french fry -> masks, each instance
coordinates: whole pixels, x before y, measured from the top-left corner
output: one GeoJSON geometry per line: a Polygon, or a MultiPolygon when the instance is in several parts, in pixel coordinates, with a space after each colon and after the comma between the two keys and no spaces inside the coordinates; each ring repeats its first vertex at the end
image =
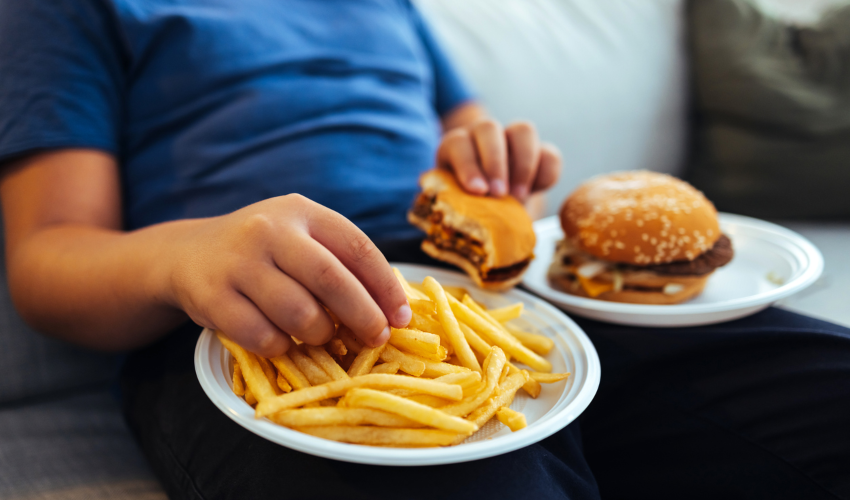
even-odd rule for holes
{"type": "Polygon", "coordinates": [[[456,439],[457,433],[431,429],[415,429],[362,426],[313,426],[296,428],[296,430],[318,437],[341,442],[379,446],[408,446],[412,447],[439,446],[448,445],[456,439]]]}
{"type": "MultiPolygon", "coordinates": [[[[466,371],[465,372],[453,373],[432,379],[437,382],[460,385],[463,389],[465,398],[468,389],[473,389],[477,390],[481,380],[481,376],[480,372],[466,371]]],[[[404,397],[410,396],[416,394],[415,391],[404,389],[391,389],[390,393],[404,397]]]]}
{"type": "Polygon", "coordinates": [[[448,297],[441,285],[434,279],[430,277],[426,277],[422,284],[436,305],[438,318],[445,332],[449,339],[455,354],[464,366],[472,370],[482,371],[478,361],[460,329],[458,322],[449,303],[448,297]]]}
{"type": "Polygon", "coordinates": [[[504,353],[499,347],[493,347],[484,362],[484,384],[476,394],[459,402],[450,404],[441,408],[445,413],[456,416],[464,416],[472,412],[490,398],[497,386],[500,375],[506,362],[504,353]]]}
{"type": "Polygon", "coordinates": [[[270,420],[280,425],[291,427],[337,425],[376,425],[386,427],[420,427],[422,424],[398,415],[379,410],[363,408],[331,407],[322,407],[318,408],[310,408],[285,410],[269,416],[270,420]]]}
{"type": "Polygon", "coordinates": [[[438,408],[444,406],[450,402],[447,400],[435,396],[422,394],[415,394],[408,396],[404,396],[405,398],[418,403],[434,408],[438,408]]]}
{"type": "Polygon", "coordinates": [[[440,344],[446,348],[449,355],[453,354],[454,350],[448,337],[439,322],[431,316],[420,315],[414,313],[410,322],[409,327],[415,329],[432,333],[438,335],[440,338],[440,344]]]}
{"type": "Polygon", "coordinates": [[[244,398],[246,403],[250,406],[255,407],[258,403],[258,402],[249,388],[246,388],[245,394],[244,398]]]}
{"type": "Polygon", "coordinates": [[[452,297],[449,301],[452,309],[459,319],[468,325],[479,334],[484,336],[487,340],[500,347],[508,354],[512,355],[517,360],[540,372],[551,372],[551,363],[541,357],[524,346],[515,338],[500,328],[496,327],[470,309],[469,307],[452,297]]]}
{"type": "Polygon", "coordinates": [[[431,300],[419,299],[408,299],[408,302],[413,312],[417,314],[427,315],[431,315],[436,314],[436,308],[434,304],[431,300]]]}
{"type": "Polygon", "coordinates": [[[438,335],[414,329],[400,329],[392,328],[391,331],[390,342],[395,341],[404,341],[421,343],[433,346],[440,346],[440,338],[438,335]]]}
{"type": "Polygon", "coordinates": [[[570,373],[552,374],[551,364],[539,355],[554,349],[554,341],[542,335],[522,331],[505,323],[522,315],[523,303],[490,310],[473,300],[462,287],[443,286],[429,276],[420,284],[408,282],[397,269],[393,269],[414,312],[407,328],[392,328],[388,344],[375,348],[366,347],[348,327],[338,322],[336,336],[322,346],[312,346],[296,340],[288,354],[267,360],[247,352],[218,332],[219,337],[233,355],[233,390],[255,408],[255,418],[267,417],[276,424],[309,434],[343,442],[379,446],[406,447],[442,446],[461,443],[494,416],[514,432],[527,426],[524,415],[508,408],[520,387],[537,398],[542,390],[541,384],[561,381],[569,377],[570,373]],[[520,369],[511,362],[511,358],[531,369],[520,369]]]}
{"type": "Polygon", "coordinates": [[[533,351],[541,355],[547,355],[554,347],[554,341],[546,336],[523,331],[515,327],[508,325],[503,325],[511,335],[512,335],[524,345],[533,351]]]}
{"type": "MultiPolygon", "coordinates": [[[[499,395],[492,398],[485,404],[481,406],[468,416],[467,420],[472,422],[480,427],[492,418],[499,409],[510,405],[516,393],[526,380],[527,374],[521,372],[509,375],[504,384],[499,387],[499,395]]],[[[452,444],[458,444],[464,440],[463,436],[458,436],[452,444]]]]}
{"type": "Polygon", "coordinates": [[[337,336],[344,344],[348,351],[358,354],[364,347],[349,328],[341,324],[337,331],[337,336]]]}
{"type": "Polygon", "coordinates": [[[448,358],[448,353],[446,348],[441,345],[436,347],[436,353],[421,350],[417,353],[415,352],[411,352],[431,361],[442,362],[448,358]]]}
{"type": "MultiPolygon", "coordinates": [[[[536,399],[539,395],[542,389],[540,382],[529,376],[527,381],[523,385],[522,387],[532,398],[536,399]]],[[[523,370],[527,375],[528,371],[523,370]]]]}
{"type": "Polygon", "coordinates": [[[292,388],[282,373],[278,372],[276,379],[276,384],[281,391],[281,393],[287,393],[292,391],[292,388]]]}
{"type": "Polygon", "coordinates": [[[245,385],[243,376],[241,368],[237,361],[234,359],[233,373],[232,380],[232,389],[235,395],[242,397],[245,393],[245,385]]]}
{"type": "Polygon", "coordinates": [[[427,294],[413,287],[403,276],[401,272],[397,268],[393,267],[393,271],[402,286],[403,290],[404,290],[408,300],[429,300],[427,294]]]}
{"type": "Polygon", "coordinates": [[[487,312],[492,318],[501,323],[504,323],[513,319],[519,318],[524,308],[524,304],[522,302],[518,302],[509,306],[495,309],[488,309],[487,312]]]}
{"type": "Polygon", "coordinates": [[[547,384],[554,383],[567,379],[572,373],[551,373],[529,372],[530,377],[538,382],[547,384]]]}
{"type": "Polygon", "coordinates": [[[267,378],[255,354],[249,352],[234,342],[222,332],[216,330],[216,335],[224,346],[238,362],[241,368],[247,387],[257,401],[262,401],[276,396],[271,384],[267,378]]]}
{"type": "Polygon", "coordinates": [[[499,378],[499,384],[503,383],[507,376],[509,372],[509,366],[506,364],[503,368],[502,372],[499,378]]]}
{"type": "Polygon", "coordinates": [[[269,359],[275,367],[286,379],[295,390],[303,389],[311,386],[310,382],[297,366],[287,354],[282,354],[284,355],[269,359]]]}
{"type": "MultiPolygon", "coordinates": [[[[522,345],[539,354],[544,355],[548,354],[554,346],[554,341],[542,335],[525,332],[514,327],[502,324],[492,315],[492,311],[485,310],[481,305],[476,302],[467,294],[463,299],[462,303],[467,306],[476,313],[495,327],[504,331],[520,341],[522,345]]],[[[523,306],[521,302],[515,305],[523,306]]],[[[522,307],[518,307],[521,313],[522,307]]]]}
{"type": "Polygon", "coordinates": [[[482,381],[482,376],[480,372],[468,371],[453,373],[433,379],[436,381],[444,383],[461,385],[464,389],[470,387],[475,387],[482,381]]]}
{"type": "Polygon", "coordinates": [[[491,346],[488,342],[481,338],[474,330],[464,323],[459,323],[461,330],[470,346],[477,352],[478,352],[485,356],[489,353],[491,346]]]}
{"type": "Polygon", "coordinates": [[[416,293],[421,294],[421,297],[417,297],[420,298],[428,299],[430,300],[428,295],[425,290],[424,286],[420,283],[412,282],[408,282],[408,286],[416,293]]]}
{"type": "Polygon", "coordinates": [[[498,420],[503,424],[510,428],[511,432],[515,432],[526,427],[527,423],[525,415],[519,412],[514,411],[508,407],[501,407],[496,413],[498,420]]]}
{"type": "Polygon", "coordinates": [[[343,370],[323,347],[319,346],[305,345],[306,351],[310,358],[324,370],[333,380],[337,380],[349,377],[347,373],[343,370]]]}
{"type": "Polygon", "coordinates": [[[391,345],[386,345],[386,347],[380,355],[380,359],[385,362],[399,362],[400,366],[400,370],[416,377],[422,376],[426,369],[425,360],[413,355],[403,353],[391,345]]]}
{"type": "Polygon", "coordinates": [[[333,380],[319,365],[304,353],[301,349],[303,349],[302,345],[294,345],[289,348],[288,354],[291,359],[308,380],[310,384],[314,386],[326,383],[333,380]]]}
{"type": "Polygon", "coordinates": [[[349,368],[348,374],[351,378],[368,374],[386,348],[386,344],[376,347],[368,348],[364,348],[359,352],[349,368]]]}
{"type": "Polygon", "coordinates": [[[436,334],[410,329],[398,329],[392,328],[389,343],[402,350],[437,362],[445,360],[448,355],[446,348],[440,345],[440,337],[436,334]]]}
{"type": "Polygon", "coordinates": [[[273,390],[276,395],[284,393],[280,388],[277,383],[277,374],[274,368],[268,359],[258,356],[257,355],[257,360],[261,367],[263,372],[270,384],[273,390]]]}
{"type": "Polygon", "coordinates": [[[373,366],[370,373],[374,373],[395,374],[397,373],[400,367],[400,362],[395,361],[388,363],[383,363],[379,365],[373,366]]]}
{"type": "Polygon", "coordinates": [[[377,409],[400,415],[428,426],[464,434],[470,434],[478,430],[478,426],[458,417],[448,415],[434,408],[388,393],[366,388],[353,388],[344,397],[347,407],[356,407],[377,409]]]}
{"type": "Polygon", "coordinates": [[[359,387],[364,387],[376,389],[388,389],[393,388],[412,389],[424,394],[430,394],[454,401],[462,399],[463,390],[460,386],[400,375],[376,374],[369,374],[336,381],[272,397],[259,403],[256,410],[256,417],[261,418],[285,409],[296,408],[311,402],[342,396],[351,389],[359,387]]]}
{"type": "Polygon", "coordinates": [[[425,367],[425,369],[422,375],[428,378],[437,378],[446,375],[456,373],[466,373],[472,371],[468,368],[463,366],[455,365],[443,362],[436,362],[428,360],[423,360],[425,367]]]}
{"type": "MultiPolygon", "coordinates": [[[[468,294],[468,290],[464,288],[459,286],[454,286],[448,285],[443,287],[443,288],[447,295],[450,295],[461,301],[462,297],[468,294]]],[[[422,293],[427,297],[429,296],[426,291],[424,284],[420,284],[413,282],[415,283],[409,283],[411,287],[422,293]]]]}
{"type": "Polygon", "coordinates": [[[347,354],[348,350],[347,348],[341,339],[337,337],[333,337],[326,345],[327,350],[331,353],[339,358],[341,358],[347,354]]]}

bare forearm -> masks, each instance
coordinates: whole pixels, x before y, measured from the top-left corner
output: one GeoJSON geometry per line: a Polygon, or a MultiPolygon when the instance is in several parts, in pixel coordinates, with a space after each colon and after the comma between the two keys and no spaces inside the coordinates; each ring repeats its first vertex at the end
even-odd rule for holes
{"type": "Polygon", "coordinates": [[[174,304],[168,293],[167,246],[179,240],[179,236],[191,230],[195,221],[188,220],[164,224],[129,233],[81,225],[58,225],[47,227],[30,235],[22,241],[7,258],[10,289],[15,303],[24,318],[37,329],[54,336],[100,349],[119,350],[140,346],[163,334],[187,318],[174,304]]]}

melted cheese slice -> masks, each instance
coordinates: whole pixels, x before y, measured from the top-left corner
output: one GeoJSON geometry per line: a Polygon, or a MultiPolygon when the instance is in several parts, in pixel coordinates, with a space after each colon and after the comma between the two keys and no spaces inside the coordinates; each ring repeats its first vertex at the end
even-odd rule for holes
{"type": "Polygon", "coordinates": [[[576,275],[581,285],[589,297],[595,298],[603,293],[610,291],[614,289],[613,283],[600,283],[588,278],[583,277],[577,273],[576,275]]]}

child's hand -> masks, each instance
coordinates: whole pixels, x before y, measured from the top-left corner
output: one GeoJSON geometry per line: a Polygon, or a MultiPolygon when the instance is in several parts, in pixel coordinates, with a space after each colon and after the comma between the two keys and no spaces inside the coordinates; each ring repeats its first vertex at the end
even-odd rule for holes
{"type": "Polygon", "coordinates": [[[404,292],[387,261],[367,236],[341,215],[298,195],[290,195],[262,201],[228,215],[199,221],[176,243],[175,259],[169,263],[170,295],[166,300],[187,313],[197,324],[221,330],[247,349],[266,357],[281,355],[290,345],[289,334],[311,345],[322,345],[334,335],[334,323],[320,303],[326,306],[366,344],[372,346],[383,344],[389,337],[389,326],[405,327],[412,316],[404,292]]]}
{"type": "Polygon", "coordinates": [[[560,152],[553,145],[541,143],[534,126],[527,122],[517,122],[503,129],[499,123],[491,119],[480,119],[467,126],[454,128],[445,133],[437,154],[438,166],[452,170],[465,190],[475,194],[501,196],[509,193],[524,202],[530,193],[547,189],[557,181],[561,166],[560,152]]]}

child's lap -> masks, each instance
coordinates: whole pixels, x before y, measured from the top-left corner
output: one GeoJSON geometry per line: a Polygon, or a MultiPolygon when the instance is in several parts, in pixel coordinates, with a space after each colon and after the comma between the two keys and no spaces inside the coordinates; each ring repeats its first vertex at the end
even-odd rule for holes
{"type": "MultiPolygon", "coordinates": [[[[191,361],[199,327],[188,326],[129,358],[122,377],[126,417],[153,467],[173,498],[569,498],[598,498],[595,477],[604,498],[850,498],[850,345],[850,329],[772,308],[751,317],[725,324],[685,329],[642,329],[578,320],[597,346],[602,364],[602,381],[598,394],[580,420],[582,440],[577,422],[541,443],[502,456],[462,464],[428,467],[379,467],[344,463],[299,453],[257,437],[232,422],[212,405],[198,384],[191,361]]],[[[417,241],[379,245],[390,260],[433,264],[417,250],[417,241]]]]}

